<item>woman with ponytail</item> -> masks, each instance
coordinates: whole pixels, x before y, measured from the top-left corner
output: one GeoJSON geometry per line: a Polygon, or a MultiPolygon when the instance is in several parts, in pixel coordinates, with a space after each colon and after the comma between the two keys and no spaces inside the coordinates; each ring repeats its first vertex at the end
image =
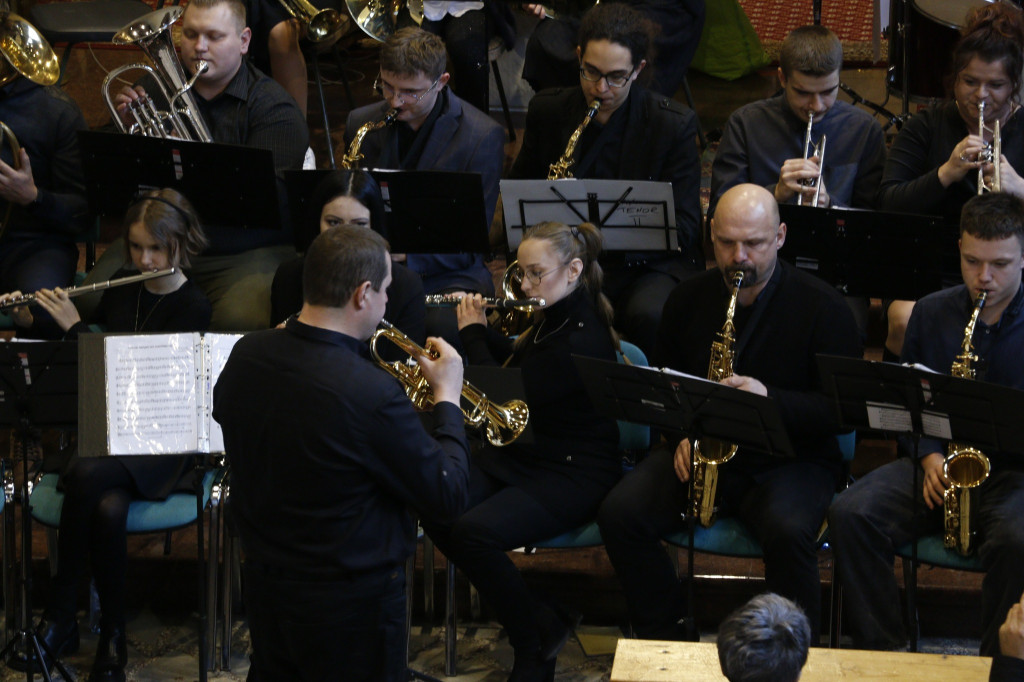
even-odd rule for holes
{"type": "Polygon", "coordinates": [[[470,579],[503,624],[516,655],[510,681],[553,680],[556,656],[569,635],[568,628],[549,607],[533,596],[506,551],[550,538],[592,520],[602,499],[618,480],[622,469],[617,453],[618,434],[616,422],[595,412],[572,358],[573,354],[614,361],[617,344],[611,304],[601,292],[602,274],[598,259],[602,242],[600,231],[589,223],[573,226],[550,222],[531,227],[517,252],[522,274],[522,289],[526,296],[545,299],[546,305],[537,312],[533,325],[513,343],[487,326],[480,295],[466,296],[457,308],[459,332],[470,364],[520,367],[530,413],[534,443],[482,448],[472,462],[469,511],[450,524],[423,523],[435,543],[470,579]]]}

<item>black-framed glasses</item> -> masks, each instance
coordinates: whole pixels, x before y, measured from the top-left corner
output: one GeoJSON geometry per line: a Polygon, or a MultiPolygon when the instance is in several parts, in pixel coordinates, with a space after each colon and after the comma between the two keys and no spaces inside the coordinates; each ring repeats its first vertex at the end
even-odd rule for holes
{"type": "Polygon", "coordinates": [[[620,71],[608,73],[604,73],[588,65],[581,65],[580,70],[580,75],[584,80],[595,83],[603,79],[607,82],[608,86],[612,88],[620,88],[625,86],[629,81],[635,71],[635,68],[624,74],[620,71]]]}
{"type": "Polygon", "coordinates": [[[521,282],[525,276],[533,285],[538,286],[542,283],[543,278],[560,270],[569,265],[569,261],[543,273],[539,273],[533,270],[525,271],[521,266],[517,266],[518,277],[521,282]]]}
{"type": "Polygon", "coordinates": [[[420,92],[396,89],[389,84],[385,82],[379,73],[373,85],[374,90],[383,97],[389,100],[393,99],[396,95],[401,99],[403,103],[418,103],[420,99],[428,94],[438,83],[441,76],[434,80],[429,87],[420,92]]]}

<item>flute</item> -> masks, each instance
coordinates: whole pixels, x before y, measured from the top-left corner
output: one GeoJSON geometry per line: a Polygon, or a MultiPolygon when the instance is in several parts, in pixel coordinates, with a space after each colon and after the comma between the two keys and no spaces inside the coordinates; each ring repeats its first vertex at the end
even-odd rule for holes
{"type": "MultiPolygon", "coordinates": [[[[92,284],[69,288],[64,290],[69,298],[105,289],[134,283],[166,276],[174,274],[177,270],[175,267],[162,270],[158,270],[92,284]]],[[[29,293],[10,300],[0,306],[0,311],[5,311],[16,307],[33,303],[36,299],[36,293],[29,293]]]]}
{"type": "MultiPolygon", "coordinates": [[[[482,301],[485,308],[493,308],[501,310],[538,308],[546,305],[545,299],[541,298],[513,299],[484,297],[482,301]]],[[[461,295],[443,294],[425,296],[425,305],[429,308],[448,308],[457,307],[462,299],[461,295]]]]}

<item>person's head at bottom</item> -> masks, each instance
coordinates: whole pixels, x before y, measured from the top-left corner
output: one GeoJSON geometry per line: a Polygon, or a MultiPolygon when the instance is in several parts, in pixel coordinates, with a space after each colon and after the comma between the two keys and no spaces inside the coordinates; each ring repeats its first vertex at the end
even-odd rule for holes
{"type": "Polygon", "coordinates": [[[717,644],[722,673],[731,682],[796,682],[807,659],[811,638],[810,624],[802,609],[790,600],[773,593],[765,593],[755,597],[727,617],[719,628],[717,644]]]}

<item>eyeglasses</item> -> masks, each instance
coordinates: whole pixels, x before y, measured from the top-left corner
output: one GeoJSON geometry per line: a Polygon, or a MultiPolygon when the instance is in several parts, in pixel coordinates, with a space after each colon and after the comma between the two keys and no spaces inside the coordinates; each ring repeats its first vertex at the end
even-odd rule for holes
{"type": "Polygon", "coordinates": [[[539,273],[534,270],[528,271],[524,271],[521,266],[517,266],[518,280],[522,281],[524,277],[530,281],[533,285],[538,286],[540,285],[544,277],[554,273],[570,264],[567,262],[543,273],[539,273]]]}
{"type": "Polygon", "coordinates": [[[420,92],[404,90],[397,90],[383,80],[381,75],[379,74],[374,83],[373,87],[376,92],[389,100],[397,97],[401,99],[402,103],[418,103],[420,99],[429,93],[439,82],[441,75],[428,87],[420,92]]]}
{"type": "Polygon", "coordinates": [[[610,88],[620,88],[625,86],[629,81],[636,69],[631,70],[625,75],[618,71],[606,74],[599,71],[588,65],[581,65],[580,70],[580,75],[584,80],[597,83],[603,78],[610,88]]]}

